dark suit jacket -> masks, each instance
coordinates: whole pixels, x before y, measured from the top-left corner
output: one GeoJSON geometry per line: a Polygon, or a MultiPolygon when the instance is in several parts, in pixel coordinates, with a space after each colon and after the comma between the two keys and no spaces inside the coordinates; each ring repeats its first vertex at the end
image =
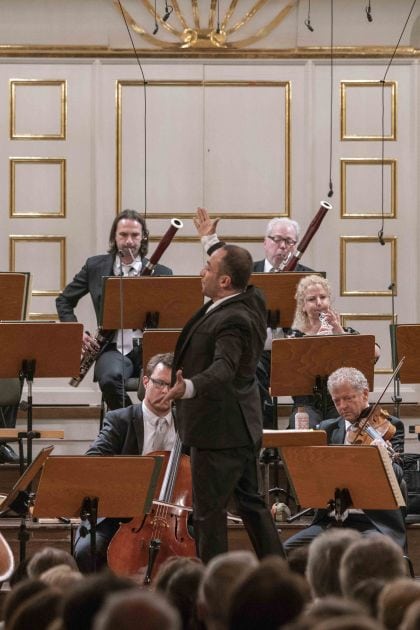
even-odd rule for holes
{"type": "MultiPolygon", "coordinates": [[[[403,515],[400,509],[394,510],[364,510],[364,512],[375,527],[382,533],[389,535],[395,542],[404,548],[406,539],[406,533],[403,515]]],[[[343,417],[325,420],[320,423],[319,428],[325,430],[327,434],[327,440],[329,444],[344,444],[345,434],[345,421],[343,417]]],[[[404,424],[398,419],[391,416],[390,420],[397,430],[391,442],[395,451],[402,452],[404,445],[404,424]]],[[[328,518],[328,514],[327,510],[316,510],[313,524],[318,523],[328,518]]],[[[403,477],[402,470],[399,466],[394,464],[393,466],[398,482],[401,484],[403,477]]],[[[376,488],[372,488],[373,494],[376,488]]]]}
{"type": "Polygon", "coordinates": [[[144,438],[144,427],[141,403],[121,409],[110,411],[105,415],[103,427],[96,439],[87,451],[86,455],[141,455],[143,450],[144,438]]]}
{"type": "MultiPolygon", "coordinates": [[[[56,299],[56,306],[60,321],[78,321],[73,311],[80,299],[89,293],[91,297],[96,314],[97,322],[99,322],[102,298],[102,278],[105,276],[113,276],[113,271],[114,257],[110,254],[99,255],[88,258],[81,270],[77,273],[73,279],[56,299]]],[[[154,275],[172,275],[172,270],[167,267],[157,264],[154,270],[154,275]]],[[[145,266],[147,259],[143,259],[143,267],[145,266]]]]}
{"type": "Polygon", "coordinates": [[[177,427],[181,440],[185,445],[208,449],[232,448],[257,443],[262,437],[262,420],[258,387],[255,374],[257,363],[264,345],[266,334],[266,311],[263,295],[254,287],[250,286],[246,291],[222,303],[206,314],[207,305],[200,309],[186,325],[181,333],[175,350],[174,373],[182,367],[184,377],[193,381],[196,394],[194,398],[177,401],[177,427]]]}
{"type": "MultiPolygon", "coordinates": [[[[264,272],[264,266],[265,260],[260,260],[253,263],[253,272],[264,272]]],[[[310,268],[305,266],[298,263],[293,271],[300,272],[311,272],[314,270],[310,268]]]]}

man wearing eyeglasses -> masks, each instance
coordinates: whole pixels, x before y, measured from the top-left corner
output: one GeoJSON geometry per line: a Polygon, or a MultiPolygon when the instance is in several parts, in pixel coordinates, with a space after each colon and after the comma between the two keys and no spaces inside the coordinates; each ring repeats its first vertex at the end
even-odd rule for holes
{"type": "MultiPolygon", "coordinates": [[[[294,252],[299,239],[300,227],[296,221],[286,218],[274,218],[267,224],[266,233],[263,244],[265,255],[265,259],[254,262],[253,272],[275,272],[282,271],[287,262],[294,252]]],[[[298,263],[294,271],[312,271],[311,269],[298,263]]]]}
{"type": "MultiPolygon", "coordinates": [[[[263,243],[265,258],[253,263],[253,272],[281,272],[294,251],[299,240],[300,228],[296,221],[286,218],[272,218],[267,225],[265,237],[263,243]]],[[[263,416],[263,425],[265,429],[277,429],[274,417],[272,399],[269,391],[271,354],[270,350],[264,350],[257,367],[257,377],[259,385],[263,416]]],[[[205,208],[198,208],[193,221],[207,254],[211,255],[217,248],[223,245],[216,234],[216,230],[219,219],[211,219],[208,212],[205,208]]],[[[277,457],[277,451],[273,449],[264,449],[262,456],[263,461],[269,461],[277,457]]],[[[293,271],[300,272],[313,272],[310,268],[298,263],[293,271]]],[[[267,330],[271,337],[271,331],[267,330]]]]}
{"type": "MultiPolygon", "coordinates": [[[[167,451],[172,449],[175,441],[175,430],[170,401],[166,401],[165,397],[171,385],[171,375],[173,360],[173,353],[154,355],[149,361],[146,367],[146,373],[143,377],[144,395],[141,403],[109,412],[105,415],[103,427],[98,436],[85,454],[98,456],[127,455],[144,455],[153,451],[167,451]]],[[[106,566],[106,556],[109,543],[119,526],[120,519],[105,518],[98,520],[96,537],[97,554],[96,565],[97,571],[106,566]]],[[[74,554],[80,569],[84,572],[89,572],[91,568],[90,547],[90,536],[81,537],[79,529],[76,538],[74,554]]]]}

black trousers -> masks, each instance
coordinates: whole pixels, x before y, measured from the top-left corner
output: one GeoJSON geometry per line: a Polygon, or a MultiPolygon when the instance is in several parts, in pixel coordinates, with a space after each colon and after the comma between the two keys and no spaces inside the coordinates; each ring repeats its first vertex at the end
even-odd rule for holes
{"type": "Polygon", "coordinates": [[[191,447],[190,451],[193,494],[193,520],[198,556],[206,563],[214,556],[228,551],[227,522],[227,504],[232,497],[235,502],[238,514],[242,519],[255,551],[259,558],[272,554],[284,556],[283,548],[271,514],[265,503],[262,495],[259,491],[257,460],[259,449],[254,445],[233,448],[212,450],[191,447]]]}
{"type": "Polygon", "coordinates": [[[98,383],[103,395],[108,408],[112,410],[117,409],[131,405],[131,400],[127,394],[123,391],[123,382],[130,378],[139,377],[142,357],[141,347],[134,347],[132,351],[126,355],[122,355],[116,348],[116,344],[111,342],[100,355],[95,363],[94,378],[98,383]]]}

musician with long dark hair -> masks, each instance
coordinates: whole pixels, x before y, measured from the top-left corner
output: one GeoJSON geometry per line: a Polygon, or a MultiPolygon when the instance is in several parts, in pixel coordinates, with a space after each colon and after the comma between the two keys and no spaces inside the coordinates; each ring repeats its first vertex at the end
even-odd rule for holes
{"type": "MultiPolygon", "coordinates": [[[[56,306],[60,321],[77,321],[74,309],[83,296],[90,294],[98,323],[100,315],[102,299],[102,277],[107,276],[133,276],[140,275],[147,262],[146,257],[149,233],[144,218],[134,210],[123,210],[113,221],[110,232],[108,253],[88,258],[82,268],[56,299],[56,306]]],[[[123,372],[125,379],[139,376],[141,361],[141,331],[124,330],[116,332],[112,340],[99,355],[96,361],[94,376],[100,387],[109,409],[117,409],[132,404],[129,395],[123,395],[123,372]]],[[[98,345],[94,337],[85,329],[83,336],[83,351],[95,351],[98,345]]],[[[172,275],[172,270],[163,265],[157,264],[154,269],[154,275],[172,275]]]]}

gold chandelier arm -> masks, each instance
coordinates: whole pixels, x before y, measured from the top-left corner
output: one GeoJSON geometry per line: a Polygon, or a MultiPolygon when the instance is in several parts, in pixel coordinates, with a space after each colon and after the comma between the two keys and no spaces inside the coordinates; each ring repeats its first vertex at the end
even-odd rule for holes
{"type": "Polygon", "coordinates": [[[211,4],[209,14],[208,27],[211,31],[214,27],[215,21],[216,8],[217,4],[217,0],[211,0],[211,4]]]}
{"type": "Polygon", "coordinates": [[[172,5],[175,13],[177,17],[184,29],[188,29],[188,25],[183,15],[180,10],[179,5],[177,0],[172,0],[172,5]]]}
{"type": "Polygon", "coordinates": [[[295,4],[296,4],[296,0],[292,0],[286,7],[284,7],[276,17],[264,27],[260,29],[253,35],[243,39],[227,44],[227,48],[239,48],[247,46],[252,44],[261,39],[265,37],[277,27],[285,18],[292,9],[295,4]]]}
{"type": "Polygon", "coordinates": [[[200,17],[198,4],[198,0],[192,0],[192,10],[194,22],[194,27],[198,30],[200,30],[200,17]]]}
{"type": "Polygon", "coordinates": [[[226,30],[226,26],[228,22],[232,16],[235,10],[238,3],[238,0],[232,0],[228,10],[227,11],[223,19],[221,26],[221,30],[225,31],[226,30]]]}
{"type": "MultiPolygon", "coordinates": [[[[230,28],[226,30],[226,34],[228,35],[235,32],[241,28],[254,17],[255,14],[266,4],[267,4],[268,0],[258,0],[255,4],[243,17],[240,21],[235,24],[230,28]]],[[[223,21],[224,26],[226,26],[227,21],[225,17],[223,21]]]]}

